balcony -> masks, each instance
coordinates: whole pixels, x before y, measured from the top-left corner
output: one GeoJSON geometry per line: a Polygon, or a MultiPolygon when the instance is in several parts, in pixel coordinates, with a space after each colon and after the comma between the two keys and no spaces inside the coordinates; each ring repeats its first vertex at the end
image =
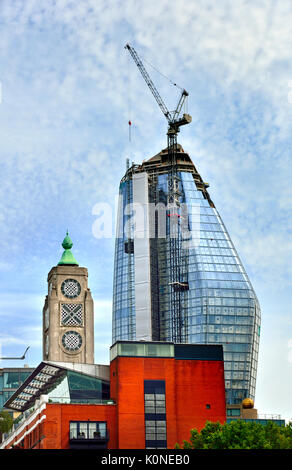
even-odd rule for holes
{"type": "Polygon", "coordinates": [[[102,435],[97,432],[93,434],[92,438],[85,435],[83,434],[85,433],[80,433],[75,437],[71,437],[70,435],[70,449],[107,449],[107,445],[109,440],[109,433],[108,431],[102,435]]]}
{"type": "Polygon", "coordinates": [[[89,421],[85,422],[78,422],[70,422],[70,449],[107,449],[107,445],[109,440],[109,433],[105,422],[93,422],[89,421]]]}

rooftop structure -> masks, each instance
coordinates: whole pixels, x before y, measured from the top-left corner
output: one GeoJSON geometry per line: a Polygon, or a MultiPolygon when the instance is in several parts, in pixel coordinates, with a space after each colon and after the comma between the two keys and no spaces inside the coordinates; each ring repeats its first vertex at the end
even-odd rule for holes
{"type": "Polygon", "coordinates": [[[42,395],[48,395],[49,399],[58,403],[99,403],[106,402],[109,398],[109,366],[93,364],[50,362],[41,362],[38,366],[11,396],[6,403],[5,406],[10,409],[23,412],[31,408],[40,397],[42,395]]]}
{"type": "Polygon", "coordinates": [[[232,421],[239,419],[248,422],[256,422],[265,425],[269,422],[273,421],[272,422],[280,426],[285,426],[285,420],[280,418],[282,417],[278,414],[258,414],[258,410],[254,408],[254,404],[252,400],[247,398],[243,400],[241,404],[237,405],[228,405],[226,410],[227,414],[227,421],[228,423],[232,421]]]}

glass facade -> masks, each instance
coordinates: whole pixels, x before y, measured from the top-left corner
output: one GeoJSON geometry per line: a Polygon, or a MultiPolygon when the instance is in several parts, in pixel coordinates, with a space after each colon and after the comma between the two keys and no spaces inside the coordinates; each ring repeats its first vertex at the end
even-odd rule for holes
{"type": "Polygon", "coordinates": [[[109,383],[100,379],[75,372],[66,370],[66,373],[61,376],[58,384],[55,384],[52,390],[48,392],[49,401],[55,403],[102,403],[110,400],[109,383]]]}
{"type": "MultiPolygon", "coordinates": [[[[256,295],[223,222],[208,194],[202,187],[202,180],[192,163],[187,171],[178,171],[179,189],[181,209],[178,215],[180,277],[178,286],[181,290],[179,299],[180,305],[180,341],[174,335],[174,325],[172,303],[172,292],[171,235],[170,218],[166,209],[165,213],[166,236],[157,237],[157,210],[154,223],[156,232],[149,237],[150,250],[152,325],[152,340],[207,344],[222,344],[224,352],[226,399],[227,404],[237,404],[247,397],[254,399],[260,334],[260,308],[256,295]]],[[[118,340],[135,340],[135,240],[129,222],[130,215],[126,204],[133,202],[132,192],[132,179],[128,171],[128,176],[123,178],[120,187],[120,203],[118,213],[118,230],[116,239],[113,302],[113,343],[118,340]]],[[[169,173],[161,170],[161,165],[156,165],[157,169],[149,171],[146,164],[143,169],[149,174],[149,203],[167,204],[169,181],[169,173]]]]}
{"type": "Polygon", "coordinates": [[[3,408],[5,403],[15,392],[23,383],[31,373],[34,370],[30,368],[23,369],[17,368],[0,369],[0,410],[3,408]]]}
{"type": "Polygon", "coordinates": [[[15,369],[17,370],[11,370],[3,373],[3,388],[6,389],[17,389],[28,377],[31,373],[31,371],[26,371],[20,370],[22,371],[15,369]]]}
{"type": "Polygon", "coordinates": [[[118,356],[123,356],[144,357],[166,357],[170,358],[175,356],[174,348],[173,344],[145,343],[136,343],[118,343],[112,346],[110,353],[110,361],[114,360],[118,356]]]}
{"type": "Polygon", "coordinates": [[[125,232],[123,236],[116,239],[115,254],[114,285],[114,314],[112,320],[113,343],[117,340],[134,340],[136,331],[135,316],[134,272],[134,259],[132,235],[132,231],[130,226],[128,226],[130,217],[127,213],[127,207],[132,201],[132,181],[121,182],[118,215],[118,219],[117,228],[118,232],[125,232]]]}
{"type": "Polygon", "coordinates": [[[18,411],[24,412],[31,409],[34,405],[36,400],[42,395],[47,395],[50,403],[73,404],[101,404],[114,403],[110,398],[110,385],[108,380],[104,380],[98,377],[75,371],[62,368],[51,364],[41,363],[20,388],[9,393],[7,406],[11,409],[18,411]]]}
{"type": "Polygon", "coordinates": [[[238,407],[238,409],[227,409],[227,416],[230,417],[234,416],[239,417],[241,416],[241,411],[238,407]]]}

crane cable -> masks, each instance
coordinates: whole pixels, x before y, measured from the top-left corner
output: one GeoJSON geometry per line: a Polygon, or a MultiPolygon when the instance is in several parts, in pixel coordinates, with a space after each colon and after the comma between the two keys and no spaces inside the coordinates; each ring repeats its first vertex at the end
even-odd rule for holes
{"type": "MultiPolygon", "coordinates": [[[[130,64],[130,58],[128,54],[127,67],[128,65],[128,77],[129,79],[128,84],[129,84],[128,91],[128,114],[129,118],[128,122],[129,128],[129,142],[131,142],[131,128],[132,124],[131,117],[131,100],[130,93],[131,89],[130,76],[130,67],[129,62],[130,64]]],[[[141,58],[153,69],[159,74],[166,79],[173,85],[180,89],[182,91],[185,89],[173,81],[167,76],[161,72],[154,66],[144,57],[140,55],[141,58]]],[[[187,104],[188,103],[184,103],[184,109],[186,108],[187,104]]]]}
{"type": "Polygon", "coordinates": [[[131,89],[130,70],[130,58],[128,54],[127,58],[128,76],[128,115],[129,121],[128,119],[129,131],[129,142],[131,142],[131,128],[132,124],[131,117],[132,111],[131,106],[131,102],[132,102],[130,94],[131,94],[131,89]]]}
{"type": "Polygon", "coordinates": [[[184,89],[176,83],[172,81],[169,77],[165,75],[161,72],[154,66],[144,57],[139,54],[142,59],[147,63],[158,73],[169,81],[170,83],[178,88],[183,91],[184,89]]]}

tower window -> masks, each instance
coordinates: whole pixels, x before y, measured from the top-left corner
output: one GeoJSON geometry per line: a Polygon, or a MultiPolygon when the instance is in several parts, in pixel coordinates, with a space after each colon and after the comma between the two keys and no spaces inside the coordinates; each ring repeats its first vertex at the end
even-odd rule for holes
{"type": "Polygon", "coordinates": [[[61,291],[64,296],[68,298],[74,298],[78,297],[81,291],[81,287],[78,281],[74,279],[67,279],[62,283],[61,287],[61,291]]]}
{"type": "Polygon", "coordinates": [[[67,326],[82,326],[83,324],[83,308],[82,304],[71,304],[67,303],[69,304],[61,304],[61,324],[67,326]]]}

